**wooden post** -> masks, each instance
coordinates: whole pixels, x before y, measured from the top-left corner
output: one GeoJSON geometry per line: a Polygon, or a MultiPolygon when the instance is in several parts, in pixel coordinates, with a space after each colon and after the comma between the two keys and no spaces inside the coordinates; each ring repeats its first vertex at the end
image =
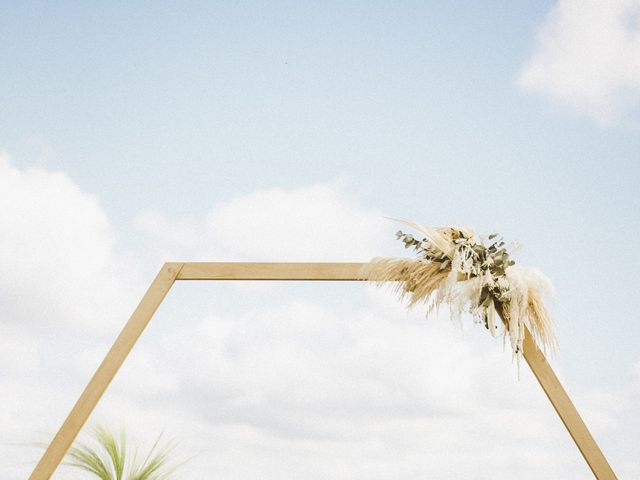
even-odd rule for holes
{"type": "Polygon", "coordinates": [[[574,405],[543,354],[532,339],[532,334],[526,329],[525,334],[523,355],[536,378],[546,394],[593,473],[598,480],[616,480],[616,476],[574,405]]]}
{"type": "MultiPolygon", "coordinates": [[[[29,480],[48,480],[59,464],[106,389],[138,339],[175,280],[294,280],[347,281],[378,280],[374,278],[362,278],[363,263],[216,263],[193,262],[189,263],[166,263],[160,271],[77,402],[31,475],[29,480]]],[[[616,476],[583,421],[543,354],[536,346],[528,329],[525,335],[523,356],[527,362],[587,463],[598,480],[615,480],[616,476]]]]}
{"type": "Polygon", "coordinates": [[[166,263],[162,268],[117,338],[107,354],[42,457],[29,478],[31,480],[48,480],[60,463],[64,456],[120,367],[135,344],[153,315],[171,287],[183,264],[179,263],[166,263]]]}

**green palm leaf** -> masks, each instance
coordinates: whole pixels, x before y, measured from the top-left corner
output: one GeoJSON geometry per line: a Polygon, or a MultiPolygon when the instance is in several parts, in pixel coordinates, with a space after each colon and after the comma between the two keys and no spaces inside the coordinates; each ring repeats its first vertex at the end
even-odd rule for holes
{"type": "Polygon", "coordinates": [[[136,453],[131,454],[123,431],[117,438],[109,430],[99,426],[92,429],[93,444],[77,443],[68,451],[66,464],[92,474],[101,480],[169,480],[176,468],[170,465],[170,457],[175,445],[171,444],[160,447],[161,434],[156,440],[142,462],[138,462],[136,453]]]}

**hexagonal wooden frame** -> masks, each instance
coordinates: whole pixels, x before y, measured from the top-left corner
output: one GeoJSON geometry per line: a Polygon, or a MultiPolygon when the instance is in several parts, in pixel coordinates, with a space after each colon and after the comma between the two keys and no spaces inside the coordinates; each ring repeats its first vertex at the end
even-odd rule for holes
{"type": "MultiPolygon", "coordinates": [[[[30,480],[46,480],[51,477],[79,432],[162,301],[176,280],[258,280],[317,281],[344,281],[377,280],[373,278],[364,279],[360,273],[366,264],[360,263],[208,263],[191,262],[187,263],[165,263],[105,357],[31,474],[30,480]]],[[[596,478],[602,480],[616,479],[615,474],[543,354],[537,347],[528,331],[525,335],[524,352],[525,359],[596,478]]]]}

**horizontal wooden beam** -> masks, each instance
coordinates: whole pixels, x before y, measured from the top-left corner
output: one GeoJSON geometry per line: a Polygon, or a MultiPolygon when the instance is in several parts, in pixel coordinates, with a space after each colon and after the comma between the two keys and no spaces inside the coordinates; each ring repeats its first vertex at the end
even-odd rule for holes
{"type": "Polygon", "coordinates": [[[363,280],[360,274],[361,269],[367,264],[363,263],[263,263],[215,262],[185,262],[176,280],[270,280],[293,281],[354,281],[363,280]]]}
{"type": "MultiPolygon", "coordinates": [[[[365,263],[265,263],[188,262],[165,264],[111,348],[59,431],[47,449],[31,476],[29,480],[48,480],[59,464],[67,450],[143,331],[175,280],[224,280],[339,281],[378,280],[372,277],[363,278],[365,263]]],[[[538,349],[527,330],[525,337],[524,357],[598,480],[616,480],[615,475],[544,356],[538,349]]]]}

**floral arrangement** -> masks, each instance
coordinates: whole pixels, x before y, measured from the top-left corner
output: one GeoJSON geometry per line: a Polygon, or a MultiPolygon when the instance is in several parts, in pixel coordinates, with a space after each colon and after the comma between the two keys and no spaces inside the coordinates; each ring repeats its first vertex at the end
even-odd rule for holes
{"type": "Polygon", "coordinates": [[[483,324],[494,337],[501,332],[509,338],[514,357],[518,359],[522,356],[525,333],[529,331],[539,349],[553,353],[557,344],[551,319],[542,298],[553,293],[551,281],[536,269],[517,265],[506,250],[504,241],[496,234],[490,235],[482,242],[471,229],[452,227],[428,228],[415,223],[401,221],[424,235],[421,240],[399,230],[396,236],[406,247],[414,250],[418,258],[375,258],[366,265],[362,273],[363,278],[375,281],[380,285],[393,281],[394,289],[402,299],[407,298],[409,307],[419,303],[428,303],[429,311],[444,304],[449,305],[453,319],[459,319],[463,313],[470,313],[477,322],[483,324]]]}

